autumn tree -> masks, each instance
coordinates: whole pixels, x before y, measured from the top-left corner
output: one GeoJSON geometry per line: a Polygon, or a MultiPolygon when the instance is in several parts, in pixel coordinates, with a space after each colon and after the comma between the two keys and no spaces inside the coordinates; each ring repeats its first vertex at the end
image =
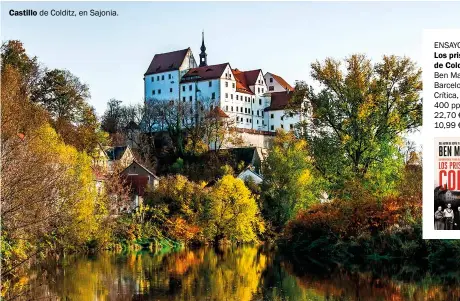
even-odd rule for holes
{"type": "Polygon", "coordinates": [[[420,94],[422,90],[421,71],[408,57],[384,56],[382,61],[374,64],[365,55],[352,55],[343,62],[329,58],[322,62],[312,63],[312,76],[322,87],[317,91],[303,81],[297,84],[294,99],[298,102],[309,99],[313,112],[301,131],[308,143],[316,168],[336,187],[343,187],[344,183],[352,178],[356,177],[362,181],[372,178],[372,174],[377,175],[386,161],[386,166],[402,165],[402,161],[389,162],[393,156],[399,157],[396,146],[401,140],[401,135],[418,129],[422,119],[422,106],[420,94]]]}
{"type": "Polygon", "coordinates": [[[219,180],[211,189],[209,195],[209,200],[205,203],[205,207],[203,211],[203,218],[206,226],[205,231],[206,237],[212,240],[216,244],[223,240],[227,240],[237,242],[246,242],[257,241],[257,234],[264,231],[264,224],[260,217],[257,204],[249,189],[245,186],[243,181],[230,175],[226,175],[219,180]]]}
{"type": "Polygon", "coordinates": [[[1,47],[1,61],[2,71],[8,65],[13,68],[18,72],[21,79],[21,87],[22,91],[28,96],[32,93],[32,89],[34,88],[36,83],[38,82],[42,75],[42,71],[40,67],[38,62],[37,57],[31,57],[27,54],[25,49],[22,43],[18,40],[10,40],[3,43],[1,47]]]}
{"type": "Polygon", "coordinates": [[[279,229],[283,227],[287,221],[294,217],[299,210],[319,202],[322,197],[322,179],[317,173],[314,167],[312,158],[308,157],[308,148],[305,140],[297,139],[292,132],[278,131],[262,167],[264,179],[262,185],[263,213],[266,219],[271,222],[275,229],[279,229]]]}

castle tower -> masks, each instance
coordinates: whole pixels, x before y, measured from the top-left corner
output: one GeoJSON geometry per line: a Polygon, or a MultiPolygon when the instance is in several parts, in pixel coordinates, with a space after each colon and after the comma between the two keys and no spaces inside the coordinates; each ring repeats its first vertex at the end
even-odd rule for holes
{"type": "Polygon", "coordinates": [[[200,56],[200,63],[199,65],[200,67],[207,66],[207,59],[206,48],[204,42],[204,30],[202,33],[202,42],[201,49],[200,47],[201,52],[199,56],[200,56]]]}

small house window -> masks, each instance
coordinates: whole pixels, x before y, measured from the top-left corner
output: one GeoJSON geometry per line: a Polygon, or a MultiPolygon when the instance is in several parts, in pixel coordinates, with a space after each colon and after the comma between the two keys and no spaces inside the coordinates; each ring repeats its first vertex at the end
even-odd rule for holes
{"type": "Polygon", "coordinates": [[[274,86],[269,86],[269,91],[274,91],[274,86]]]}
{"type": "Polygon", "coordinates": [[[273,132],[274,128],[274,125],[271,125],[271,129],[273,132]]]}
{"type": "Polygon", "coordinates": [[[215,91],[214,93],[213,91],[211,99],[212,98],[214,101],[215,97],[215,91]]]}
{"type": "Polygon", "coordinates": [[[189,85],[189,91],[192,91],[192,85],[189,85]]]}
{"type": "Polygon", "coordinates": [[[228,82],[225,82],[225,87],[228,87],[228,82]]]}
{"type": "Polygon", "coordinates": [[[270,78],[270,83],[273,83],[273,78],[270,78]]]}
{"type": "Polygon", "coordinates": [[[158,94],[161,94],[161,89],[158,89],[158,94]]]}
{"type": "Polygon", "coordinates": [[[152,90],[152,95],[155,95],[155,90],[152,90]]]}
{"type": "Polygon", "coordinates": [[[164,80],[164,75],[162,75],[162,80],[164,80]]]}
{"type": "Polygon", "coordinates": [[[209,81],[209,87],[212,87],[212,81],[209,81]]]}
{"type": "Polygon", "coordinates": [[[172,93],[173,92],[173,88],[170,88],[170,92],[172,93]]]}
{"type": "Polygon", "coordinates": [[[151,77],[151,82],[154,82],[154,76],[151,77]]]}
{"type": "Polygon", "coordinates": [[[270,118],[271,117],[272,120],[274,118],[274,114],[271,114],[270,118]]]}
{"type": "Polygon", "coordinates": [[[192,102],[193,98],[192,96],[189,96],[189,101],[192,102]]]}

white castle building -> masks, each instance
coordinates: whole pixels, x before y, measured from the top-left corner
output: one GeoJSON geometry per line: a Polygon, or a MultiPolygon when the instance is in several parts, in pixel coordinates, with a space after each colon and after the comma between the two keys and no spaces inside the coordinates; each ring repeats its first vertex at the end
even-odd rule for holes
{"type": "Polygon", "coordinates": [[[210,100],[225,113],[226,117],[233,119],[236,127],[244,132],[251,132],[270,135],[278,129],[291,130],[302,119],[301,114],[293,114],[288,112],[286,108],[294,90],[282,77],[269,72],[263,73],[262,69],[243,71],[232,67],[229,62],[213,65],[207,65],[207,55],[203,36],[200,56],[199,67],[190,48],[166,53],[156,54],[153,58],[144,76],[145,101],[162,101],[179,100],[185,102],[195,103],[210,100]]]}

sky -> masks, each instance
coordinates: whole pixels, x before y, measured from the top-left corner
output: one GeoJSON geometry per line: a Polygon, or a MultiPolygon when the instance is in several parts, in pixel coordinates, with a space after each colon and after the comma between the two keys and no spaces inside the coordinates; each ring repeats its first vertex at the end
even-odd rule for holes
{"type": "Polygon", "coordinates": [[[341,59],[355,53],[364,53],[376,62],[385,54],[408,56],[421,66],[423,29],[447,28],[460,28],[460,2],[133,2],[1,2],[1,40],[20,39],[30,55],[37,56],[40,62],[49,68],[68,69],[90,87],[91,96],[90,102],[96,109],[98,115],[103,115],[108,99],[115,98],[126,104],[141,103],[143,98],[143,76],[155,53],[162,53],[190,47],[198,60],[202,29],[204,30],[209,64],[230,63],[232,67],[242,70],[261,69],[281,76],[293,85],[296,80],[304,80],[314,85],[310,75],[310,66],[312,62],[330,57],[341,59]],[[13,17],[8,14],[11,9],[58,10],[117,10],[118,17],[13,17]]]}

